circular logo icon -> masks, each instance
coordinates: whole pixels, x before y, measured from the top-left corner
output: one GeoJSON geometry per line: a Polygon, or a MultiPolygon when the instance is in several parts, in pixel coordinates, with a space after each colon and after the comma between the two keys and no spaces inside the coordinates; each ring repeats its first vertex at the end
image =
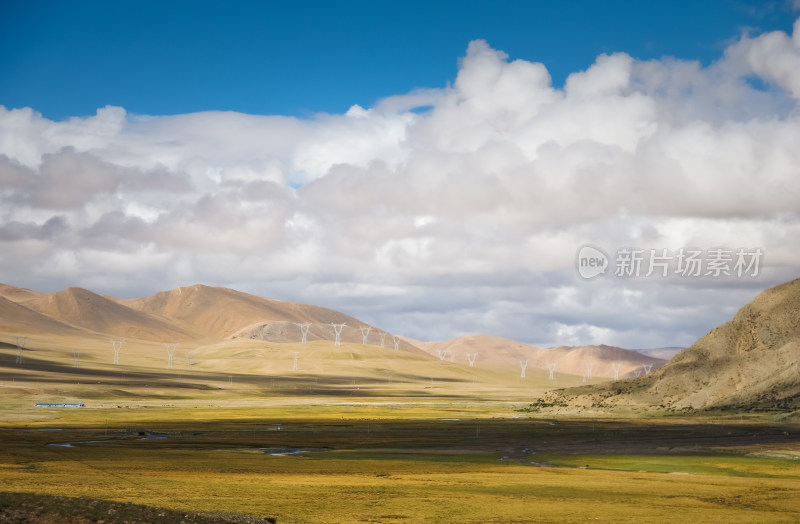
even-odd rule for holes
{"type": "Polygon", "coordinates": [[[578,250],[576,262],[578,274],[585,279],[591,279],[606,273],[609,263],[608,257],[603,251],[596,247],[591,245],[584,245],[578,250]]]}

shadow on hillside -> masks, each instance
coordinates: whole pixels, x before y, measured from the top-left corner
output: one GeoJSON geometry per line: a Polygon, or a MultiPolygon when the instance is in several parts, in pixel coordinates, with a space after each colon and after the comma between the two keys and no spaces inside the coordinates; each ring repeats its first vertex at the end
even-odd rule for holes
{"type": "MultiPolygon", "coordinates": [[[[14,381],[50,384],[76,383],[89,385],[93,384],[123,388],[169,388],[181,390],[240,390],[244,393],[271,396],[292,396],[296,395],[348,397],[352,396],[375,397],[429,397],[442,395],[431,390],[438,384],[466,383],[466,380],[436,377],[433,383],[429,377],[403,373],[391,373],[390,379],[340,375],[317,375],[305,373],[285,374],[252,374],[171,369],[157,370],[119,365],[112,369],[92,368],[65,364],[37,358],[35,350],[25,350],[23,364],[16,363],[16,354],[0,356],[0,382],[14,381]],[[413,385],[417,391],[395,391],[396,386],[413,385]]],[[[93,362],[83,366],[97,365],[93,362]]]]}

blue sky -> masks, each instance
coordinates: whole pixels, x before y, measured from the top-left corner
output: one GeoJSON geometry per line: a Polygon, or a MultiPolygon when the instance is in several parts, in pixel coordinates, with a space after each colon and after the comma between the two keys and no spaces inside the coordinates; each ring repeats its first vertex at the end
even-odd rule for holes
{"type": "Polygon", "coordinates": [[[119,297],[135,297],[194,283],[231,287],[258,295],[336,308],[387,331],[429,341],[479,332],[542,345],[605,343],[633,348],[687,345],[730,317],[761,290],[799,276],[800,255],[800,0],[753,1],[583,2],[185,2],[0,1],[0,282],[49,292],[75,285],[119,297]],[[602,276],[584,281],[575,268],[576,254],[588,243],[613,257],[623,248],[674,254],[691,247],[707,255],[721,248],[764,253],[757,275],[602,276]]]}
{"type": "Polygon", "coordinates": [[[705,65],[718,58],[726,45],[745,31],[757,33],[775,30],[790,32],[795,12],[788,0],[770,2],[737,0],[645,2],[442,1],[245,2],[175,1],[1,1],[0,10],[0,103],[8,108],[31,107],[52,119],[93,114],[98,107],[117,104],[136,114],[161,115],[227,109],[246,113],[306,116],[319,112],[342,113],[355,103],[367,107],[386,96],[405,93],[417,88],[438,88],[454,80],[458,70],[458,58],[472,39],[483,39],[512,57],[545,64],[558,87],[570,73],[588,68],[598,54],[622,51],[642,60],[667,56],[701,61],[705,65]]]}

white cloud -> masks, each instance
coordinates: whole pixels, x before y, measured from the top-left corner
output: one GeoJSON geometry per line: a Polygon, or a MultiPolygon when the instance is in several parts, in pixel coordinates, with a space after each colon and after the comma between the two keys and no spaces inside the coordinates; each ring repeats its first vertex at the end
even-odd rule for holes
{"type": "Polygon", "coordinates": [[[745,38],[730,50],[730,56],[741,56],[754,73],[765,80],[773,82],[786,90],[796,99],[800,99],[800,18],[794,24],[792,37],[780,31],[768,33],[753,39],[745,38]]]}
{"type": "Polygon", "coordinates": [[[256,293],[341,308],[391,331],[429,339],[473,332],[492,333],[546,345],[607,342],[635,346],[686,344],[728,316],[732,307],[750,300],[757,290],[795,276],[800,257],[791,247],[800,241],[800,147],[800,43],[800,21],[791,36],[779,32],[740,39],[711,67],[672,59],[641,61],[625,54],[601,55],[589,69],[570,74],[563,89],[553,87],[545,65],[508,57],[482,40],[470,43],[453,85],[389,97],[366,109],[355,105],[343,115],[319,115],[308,119],[215,112],[153,117],[127,114],[123,108],[104,107],[93,116],[54,123],[30,109],[0,109],[0,243],[3,253],[0,272],[9,283],[51,289],[68,285],[101,286],[97,291],[132,295],[199,281],[238,287],[256,293]],[[576,250],[587,241],[604,248],[760,247],[766,252],[761,276],[754,280],[613,279],[582,282],[573,268],[576,250]]]}

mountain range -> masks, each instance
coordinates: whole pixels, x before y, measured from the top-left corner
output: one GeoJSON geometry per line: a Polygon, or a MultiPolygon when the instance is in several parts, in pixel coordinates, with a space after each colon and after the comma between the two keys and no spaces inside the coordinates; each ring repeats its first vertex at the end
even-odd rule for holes
{"type": "MultiPolygon", "coordinates": [[[[259,297],[231,289],[198,285],[181,287],[142,298],[120,299],[73,287],[47,294],[0,283],[0,335],[38,338],[36,350],[22,356],[10,339],[0,345],[9,350],[8,365],[21,357],[33,367],[6,367],[7,373],[30,373],[71,357],[107,370],[110,357],[108,338],[127,338],[125,361],[140,367],[163,360],[163,344],[180,343],[182,358],[209,372],[247,369],[261,374],[291,367],[300,354],[308,372],[342,375],[358,372],[364,376],[413,376],[417,380],[474,380],[477,374],[496,385],[525,377],[525,369],[544,392],[530,409],[560,413],[607,413],[617,410],[681,410],[769,408],[792,409],[800,408],[800,278],[762,292],[731,319],[667,361],[638,352],[606,345],[544,348],[498,337],[474,334],[435,343],[401,337],[332,309],[259,297]],[[333,350],[338,328],[343,349],[333,350]],[[584,382],[588,384],[566,389],[551,389],[584,382]],[[305,325],[308,345],[301,344],[305,325]],[[399,353],[383,351],[396,345],[399,353]]],[[[670,355],[676,348],[650,349],[651,355],[670,355]]]]}
{"type": "Polygon", "coordinates": [[[326,308],[263,298],[225,288],[197,285],[177,288],[142,298],[123,299],[97,294],[82,288],[71,287],[54,293],[41,293],[0,283],[0,313],[10,312],[0,317],[0,331],[23,331],[28,328],[44,333],[82,332],[162,342],[176,342],[197,341],[212,342],[236,337],[258,339],[259,330],[274,323],[293,327],[292,340],[300,341],[301,331],[297,324],[312,323],[307,340],[334,337],[331,323],[344,324],[351,329],[342,332],[342,340],[356,340],[353,331],[360,333],[358,328],[367,325],[349,316],[326,308]]]}
{"type": "Polygon", "coordinates": [[[206,345],[239,340],[278,343],[296,343],[302,340],[303,323],[307,326],[306,338],[309,342],[319,340],[335,341],[338,325],[341,343],[363,344],[398,349],[469,366],[468,353],[473,359],[472,365],[482,368],[499,369],[519,368],[522,363],[530,368],[582,376],[607,378],[633,376],[647,369],[657,369],[667,361],[617,347],[602,345],[594,346],[543,348],[502,338],[483,335],[465,336],[442,342],[424,342],[394,335],[343,313],[327,308],[260,297],[226,288],[195,285],[159,292],[147,297],[123,299],[97,294],[85,289],[72,287],[53,293],[43,293],[0,283],[0,332],[128,338],[161,343],[190,343],[206,345]]]}

